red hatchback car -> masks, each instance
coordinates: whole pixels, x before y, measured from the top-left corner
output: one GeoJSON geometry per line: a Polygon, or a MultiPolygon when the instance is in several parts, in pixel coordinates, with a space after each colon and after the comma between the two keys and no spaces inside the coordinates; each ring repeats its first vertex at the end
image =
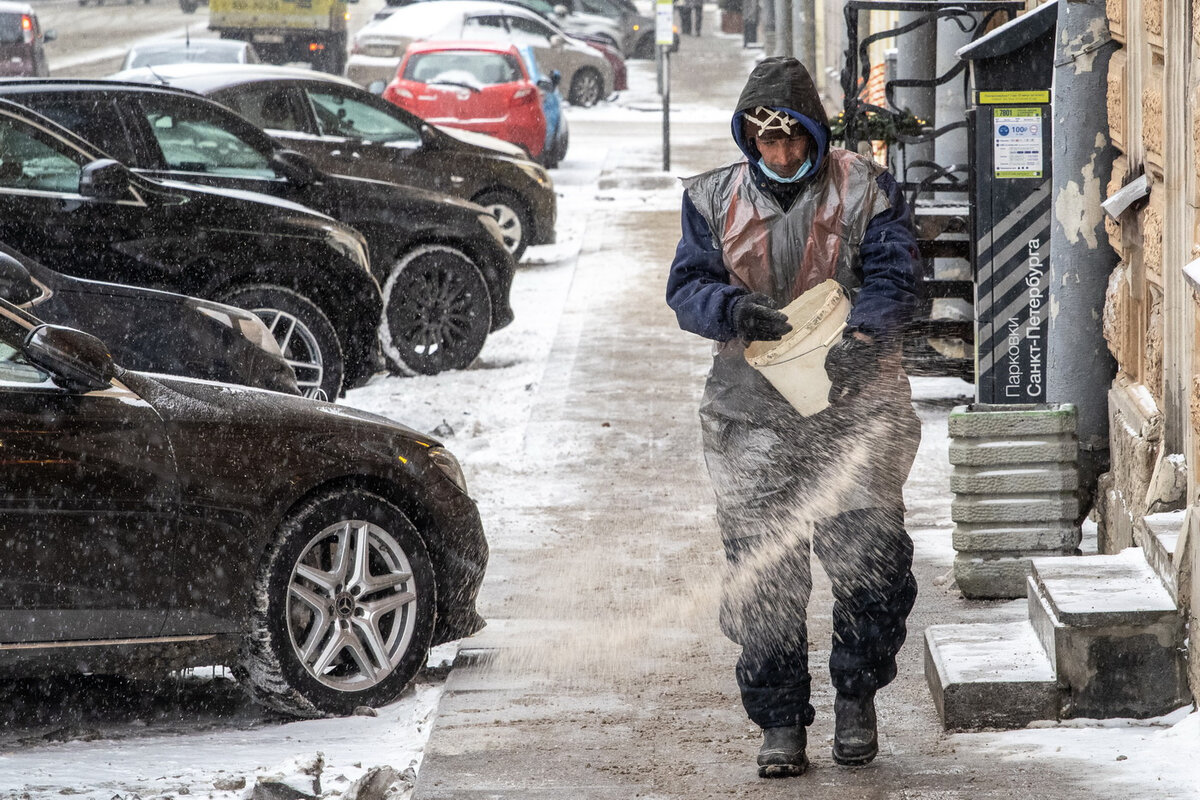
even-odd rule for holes
{"type": "Polygon", "coordinates": [[[407,49],[398,67],[396,76],[383,92],[385,99],[431,123],[488,134],[525,148],[532,157],[540,156],[545,144],[546,122],[537,85],[531,78],[516,47],[505,43],[473,42],[414,42],[407,49]]]}

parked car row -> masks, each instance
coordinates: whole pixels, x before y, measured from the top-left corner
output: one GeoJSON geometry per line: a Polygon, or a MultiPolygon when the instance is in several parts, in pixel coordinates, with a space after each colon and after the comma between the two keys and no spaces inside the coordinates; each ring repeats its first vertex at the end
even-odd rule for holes
{"type": "MultiPolygon", "coordinates": [[[[152,286],[211,298],[257,311],[276,333],[305,393],[334,397],[376,371],[376,338],[390,367],[405,375],[468,367],[481,350],[487,335],[513,319],[508,297],[514,268],[513,253],[522,251],[539,227],[552,235],[554,198],[548,175],[533,163],[504,165],[523,175],[525,192],[541,195],[542,214],[536,224],[523,198],[490,186],[475,199],[496,202],[498,215],[510,225],[507,236],[493,215],[479,205],[425,189],[324,171],[226,107],[183,90],[143,84],[79,80],[0,81],[0,94],[78,134],[78,142],[54,133],[47,121],[26,116],[20,133],[12,112],[0,186],[10,177],[0,204],[43,204],[42,225],[18,224],[19,214],[0,220],[0,240],[50,264],[70,263],[76,275],[152,286]],[[283,220],[318,220],[335,254],[321,257],[305,237],[284,234],[283,220]],[[96,172],[106,175],[105,194],[84,208],[60,202],[61,196],[94,189],[96,172]],[[55,179],[47,178],[48,145],[61,151],[55,179]],[[222,216],[240,202],[245,208],[232,226],[222,216]],[[140,200],[141,211],[130,213],[126,195],[140,200]],[[199,191],[202,202],[177,201],[199,191]],[[218,209],[196,217],[207,205],[218,209]],[[63,235],[78,227],[80,237],[63,235]]],[[[355,121],[371,127],[373,107],[322,90],[319,79],[311,80],[308,106],[338,121],[342,148],[355,121]]],[[[290,108],[292,87],[268,84],[275,94],[261,100],[290,108]]],[[[419,131],[428,127],[419,122],[407,132],[430,151],[419,131]]],[[[388,105],[364,92],[367,102],[388,105]]],[[[490,157],[476,146],[478,160],[490,157]]]]}
{"type": "Polygon", "coordinates": [[[543,69],[556,70],[561,74],[568,101],[577,106],[591,106],[608,96],[614,89],[614,70],[603,54],[536,13],[520,6],[483,0],[436,0],[386,8],[388,13],[364,26],[355,36],[346,68],[346,76],[362,86],[381,90],[394,78],[409,44],[420,41],[488,41],[532,47],[543,69]]]}
{"type": "MultiPolygon", "coordinates": [[[[230,665],[258,701],[299,717],[341,714],[394,700],[422,667],[430,646],[474,633],[484,624],[474,607],[487,559],[486,538],[458,462],[437,440],[385,419],[309,398],[333,397],[377,370],[380,347],[398,371],[429,372],[469,365],[489,332],[512,319],[508,295],[515,263],[499,224],[485,207],[444,193],[324,170],[224,105],[183,89],[135,82],[36,79],[0,81],[0,420],[5,455],[0,467],[0,674],[162,670],[217,663],[230,665]]],[[[465,190],[467,168],[474,186],[513,206],[542,211],[512,241],[522,247],[539,227],[553,239],[553,188],[545,171],[515,150],[476,134],[453,135],[413,118],[394,148],[376,130],[396,132],[399,109],[337,78],[325,83],[308,72],[304,83],[231,82],[214,85],[264,112],[270,89],[316,124],[317,153],[328,133],[342,148],[380,146],[378,170],[403,170],[465,190]]]]}

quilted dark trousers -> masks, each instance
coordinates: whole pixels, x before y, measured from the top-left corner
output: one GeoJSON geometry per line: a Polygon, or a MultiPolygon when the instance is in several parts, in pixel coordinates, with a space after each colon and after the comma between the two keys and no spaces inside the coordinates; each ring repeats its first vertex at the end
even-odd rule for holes
{"type": "Polygon", "coordinates": [[[895,657],[906,639],[906,620],[918,592],[911,571],[913,548],[899,509],[876,508],[850,511],[812,523],[795,535],[766,534],[725,540],[725,550],[732,571],[721,611],[722,628],[729,637],[744,647],[735,672],[745,710],[751,720],[762,728],[811,724],[813,720],[808,663],[807,604],[812,587],[808,538],[831,581],[834,600],[833,639],[829,666],[834,689],[848,696],[865,696],[890,683],[896,676],[895,657]]]}

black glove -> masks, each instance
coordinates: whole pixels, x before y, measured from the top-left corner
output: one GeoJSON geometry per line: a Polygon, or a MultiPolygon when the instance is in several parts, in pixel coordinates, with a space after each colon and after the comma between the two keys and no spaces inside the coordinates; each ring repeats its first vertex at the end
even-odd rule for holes
{"type": "Polygon", "coordinates": [[[776,303],[769,297],[760,293],[752,292],[739,297],[734,303],[731,311],[732,321],[737,334],[747,342],[779,340],[793,328],[787,321],[786,315],[776,309],[776,303]]]}
{"type": "Polygon", "coordinates": [[[825,360],[825,370],[832,384],[828,396],[829,403],[834,403],[857,395],[872,381],[878,376],[880,369],[881,346],[877,341],[865,341],[848,332],[841,340],[830,347],[825,360]]]}

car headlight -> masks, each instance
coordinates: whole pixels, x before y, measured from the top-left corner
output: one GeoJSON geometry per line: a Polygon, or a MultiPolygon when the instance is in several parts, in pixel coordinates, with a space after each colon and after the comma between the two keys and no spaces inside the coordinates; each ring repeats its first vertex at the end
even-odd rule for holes
{"type": "Polygon", "coordinates": [[[439,447],[432,447],[428,452],[431,460],[465,495],[467,491],[465,476],[457,459],[446,449],[439,447]]]}
{"type": "Polygon", "coordinates": [[[552,182],[549,172],[542,166],[531,161],[516,162],[519,168],[528,175],[540,185],[545,186],[550,186],[552,182]]]}
{"type": "Polygon", "coordinates": [[[478,215],[479,222],[497,242],[503,247],[504,245],[504,235],[496,218],[487,213],[478,215]]]}
{"type": "Polygon", "coordinates": [[[326,228],[327,240],[342,254],[369,270],[369,255],[365,241],[360,234],[338,227],[326,228]]]}

